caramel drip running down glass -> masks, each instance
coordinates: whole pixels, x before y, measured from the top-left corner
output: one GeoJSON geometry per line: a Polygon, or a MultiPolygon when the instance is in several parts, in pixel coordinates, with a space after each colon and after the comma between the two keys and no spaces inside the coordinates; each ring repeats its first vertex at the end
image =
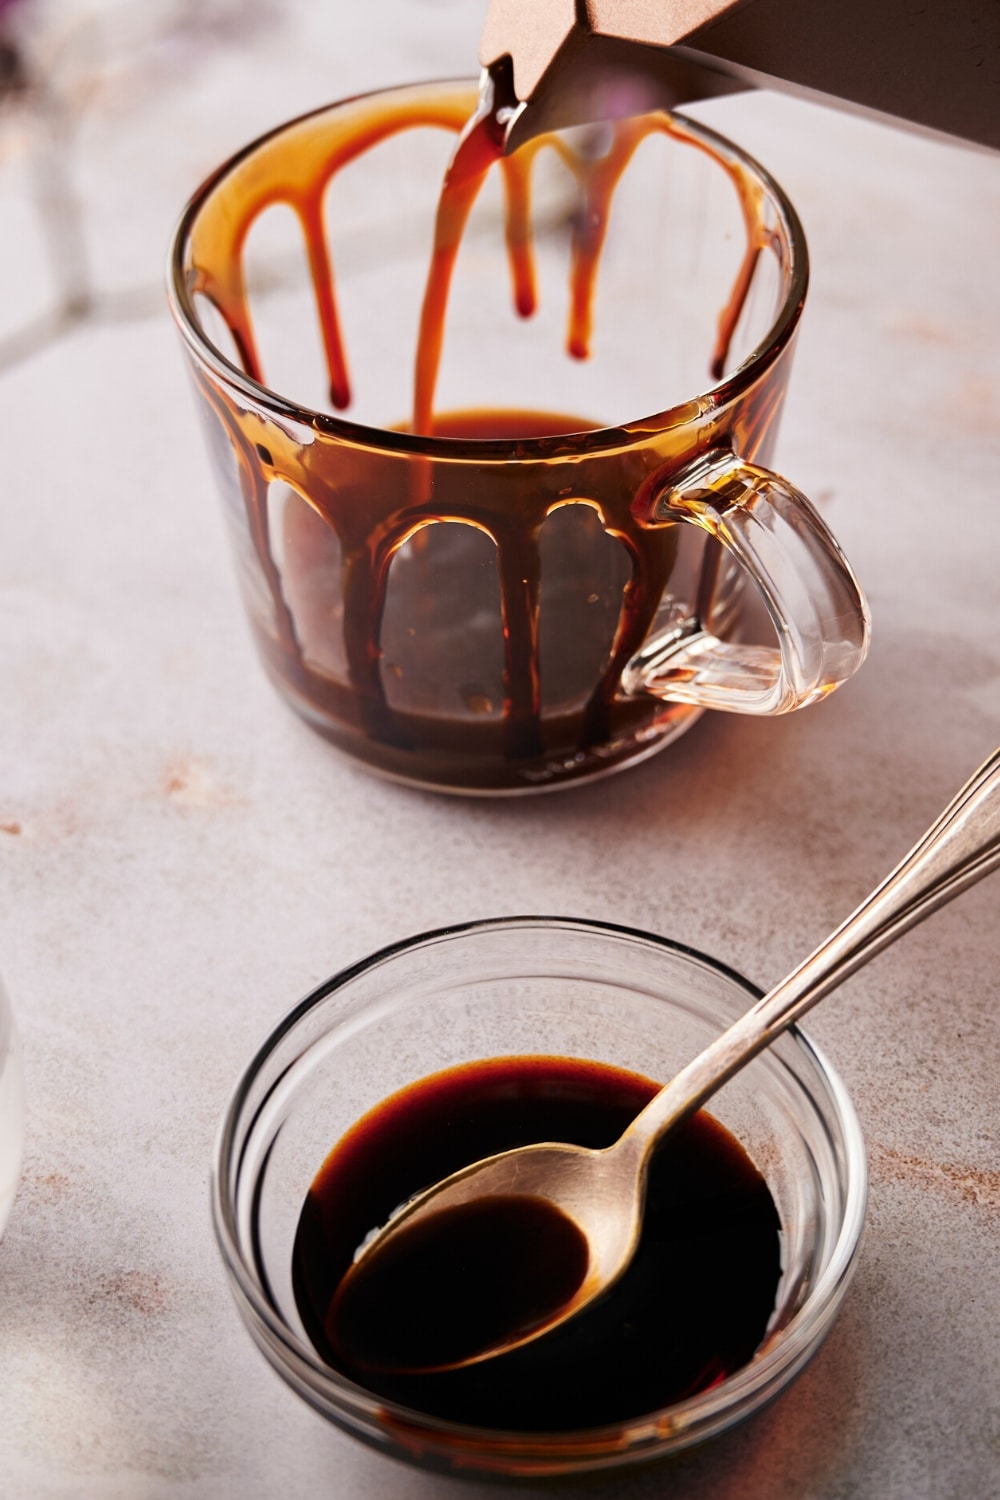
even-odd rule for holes
{"type": "Polygon", "coordinates": [[[466,133],[446,182],[446,169],[478,98],[471,83],[411,86],[343,102],[282,127],[238,154],[199,190],[183,215],[172,251],[170,297],[190,363],[235,547],[247,611],[264,665],[281,693],[319,732],[370,769],[413,784],[459,792],[513,793],[555,787],[632,764],[677,737],[705,707],[779,714],[824,697],[858,668],[868,645],[868,607],[838,545],[803,495],[768,469],[807,280],[806,248],[796,214],[776,184],[738,149],[695,122],[662,114],[543,138],[500,161],[486,121],[466,133]],[[749,577],[774,631],[764,642],[742,642],[742,597],[749,577]]]}

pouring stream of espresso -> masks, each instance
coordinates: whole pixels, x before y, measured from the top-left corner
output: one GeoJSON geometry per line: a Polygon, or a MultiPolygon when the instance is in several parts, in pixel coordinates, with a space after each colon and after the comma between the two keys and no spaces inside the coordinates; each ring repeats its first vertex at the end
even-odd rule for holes
{"type": "MultiPolygon", "coordinates": [[[[497,163],[502,163],[507,201],[506,234],[516,308],[521,317],[530,317],[537,306],[531,238],[530,177],[535,156],[545,147],[553,148],[579,181],[580,193],[571,258],[568,351],[577,360],[589,357],[596,279],[615,190],[640,142],[655,132],[671,133],[670,117],[662,112],[619,120],[606,126],[611,142],[602,153],[579,152],[558,134],[535,135],[511,155],[505,155],[508,125],[520,106],[514,93],[509,60],[504,58],[484,75],[477,108],[461,134],[445,176],[437,212],[433,253],[422,306],[415,373],[413,432],[432,433],[434,396],[443,343],[450,283],[467,221],[488,172],[497,163]]],[[[735,330],[746,300],[759,247],[747,203],[740,193],[747,230],[747,250],[727,302],[719,315],[717,337],[710,361],[712,379],[721,379],[735,330]]]]}

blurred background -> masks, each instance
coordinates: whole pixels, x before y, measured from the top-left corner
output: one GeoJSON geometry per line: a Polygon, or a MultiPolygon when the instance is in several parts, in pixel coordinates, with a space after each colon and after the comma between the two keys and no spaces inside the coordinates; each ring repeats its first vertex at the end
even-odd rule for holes
{"type": "Polygon", "coordinates": [[[346,94],[418,78],[474,74],[483,6],[459,0],[380,0],[375,6],[317,5],[309,0],[0,0],[0,372],[83,320],[122,320],[163,314],[162,273],[171,228],[192,189],[235,148],[283,120],[346,94]]]}

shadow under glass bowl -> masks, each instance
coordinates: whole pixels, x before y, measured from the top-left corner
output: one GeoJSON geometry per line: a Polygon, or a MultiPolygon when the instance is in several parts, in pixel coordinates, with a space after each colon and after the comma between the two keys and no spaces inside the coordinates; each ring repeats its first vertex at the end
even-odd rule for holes
{"type": "Polygon", "coordinates": [[[781,1219],[782,1276],[768,1330],[752,1361],[709,1389],[663,1409],[582,1431],[517,1433],[449,1422],[377,1397],[324,1363],[306,1334],[292,1291],[292,1251],[301,1210],[310,1185],[333,1145],[365,1113],[400,1088],[441,1069],[495,1057],[540,1054],[595,1060],[665,1081],[759,997],[760,991],[725,966],[680,944],[621,927],[573,919],[522,917],[468,924],[422,935],[384,949],[319,986],[274,1029],[241,1078],[224,1115],[213,1163],[212,1204],[216,1235],[239,1311],[259,1348],[285,1381],[325,1418],[378,1449],[425,1468],[507,1477],[567,1474],[618,1468],[661,1457],[718,1434],[762,1407],[795,1377],[823,1340],[843,1299],[859,1250],[868,1188],[863,1138],[846,1089],[819,1051],[793,1027],[710,1100],[709,1110],[743,1145],[766,1179],[781,1219]]]}

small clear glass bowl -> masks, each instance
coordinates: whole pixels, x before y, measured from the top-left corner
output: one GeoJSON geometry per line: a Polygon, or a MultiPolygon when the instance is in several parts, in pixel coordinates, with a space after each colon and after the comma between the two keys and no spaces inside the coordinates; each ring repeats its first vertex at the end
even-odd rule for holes
{"type": "Polygon", "coordinates": [[[317,1411],[357,1438],[420,1467],[507,1477],[567,1474],[619,1468],[669,1454],[721,1432],[763,1406],[799,1373],[832,1324],[854,1269],[864,1222],[867,1177],[863,1137],[846,1089],[824,1058],[798,1029],[791,1029],[713,1097],[709,1110],[739,1139],[767,1180],[781,1218],[783,1272],[768,1333],[751,1362],[714,1387],[682,1402],[595,1430],[528,1434],[457,1425],[380,1399],[324,1364],[305,1333],[292,1291],[292,1249],[304,1197],[330,1148],[357,1119],[391,1093],[441,1068],[504,1055],[544,1054],[598,1060],[665,1081],[753,1002],[761,992],[724,965],[679,944],[626,928],[573,919],[525,917],[482,922],[431,932],[387,948],[322,984],[276,1027],[242,1076],[225,1113],[215,1149],[212,1196],[215,1231],[238,1308],[255,1341],[281,1376],[317,1411]]]}

